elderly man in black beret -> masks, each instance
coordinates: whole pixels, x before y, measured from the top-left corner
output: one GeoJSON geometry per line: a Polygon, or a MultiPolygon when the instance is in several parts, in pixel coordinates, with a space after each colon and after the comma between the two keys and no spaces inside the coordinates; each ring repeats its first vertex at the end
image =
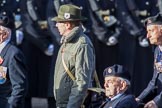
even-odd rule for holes
{"type": "Polygon", "coordinates": [[[109,99],[100,107],[103,108],[111,108],[109,107],[114,108],[137,108],[137,102],[135,101],[135,97],[132,95],[128,93],[128,88],[129,90],[130,83],[129,79],[130,79],[128,71],[122,66],[120,65],[115,64],[115,65],[109,67],[104,70],[105,84],[104,82],[105,92],[106,95],[109,99]]]}
{"type": "Polygon", "coordinates": [[[147,101],[144,107],[145,108],[162,108],[162,13],[159,13],[155,16],[147,18],[145,22],[147,29],[147,37],[149,40],[151,44],[157,45],[156,50],[155,48],[154,59],[154,74],[151,81],[149,83],[147,87],[136,99],[137,101],[141,101],[146,100],[147,97],[148,102],[147,101]],[[149,99],[148,101],[148,98],[152,98],[153,99],[149,99]],[[155,93],[150,93],[153,91],[155,93]],[[151,94],[153,95],[150,95],[151,94]]]}
{"type": "Polygon", "coordinates": [[[24,57],[20,50],[10,43],[11,37],[11,29],[8,28],[7,25],[9,23],[9,19],[5,14],[1,13],[0,14],[0,108],[24,108],[24,98],[27,90],[27,86],[26,69],[24,57]]]}

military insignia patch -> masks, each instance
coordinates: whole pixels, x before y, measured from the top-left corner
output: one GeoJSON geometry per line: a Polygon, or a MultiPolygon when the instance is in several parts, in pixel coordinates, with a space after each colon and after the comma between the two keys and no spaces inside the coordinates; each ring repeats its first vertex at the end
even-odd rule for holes
{"type": "Polygon", "coordinates": [[[70,13],[64,13],[64,17],[65,19],[69,19],[70,17],[70,13]]]}
{"type": "Polygon", "coordinates": [[[109,73],[112,73],[112,69],[110,67],[108,70],[109,73]]]}
{"type": "Polygon", "coordinates": [[[149,18],[147,21],[147,24],[153,23],[152,22],[149,18]]]}
{"type": "Polygon", "coordinates": [[[7,68],[8,67],[0,66],[0,84],[4,84],[6,81],[7,68]]]}
{"type": "Polygon", "coordinates": [[[162,72],[162,63],[160,62],[156,62],[155,65],[155,67],[158,72],[162,72]]]}

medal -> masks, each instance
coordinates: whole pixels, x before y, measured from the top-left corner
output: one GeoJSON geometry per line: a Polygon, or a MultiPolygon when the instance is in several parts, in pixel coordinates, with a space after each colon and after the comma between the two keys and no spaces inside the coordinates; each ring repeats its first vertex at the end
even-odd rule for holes
{"type": "Polygon", "coordinates": [[[3,59],[0,55],[0,64],[4,63],[3,62],[3,59]]]}
{"type": "Polygon", "coordinates": [[[4,84],[6,81],[7,68],[7,67],[0,66],[0,84],[4,84]]]}

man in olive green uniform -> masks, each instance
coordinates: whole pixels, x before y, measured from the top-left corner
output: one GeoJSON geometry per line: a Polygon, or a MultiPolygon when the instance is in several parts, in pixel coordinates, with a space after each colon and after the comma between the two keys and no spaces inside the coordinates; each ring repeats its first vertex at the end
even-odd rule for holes
{"type": "Polygon", "coordinates": [[[56,100],[56,104],[57,108],[79,108],[81,105],[84,98],[86,94],[87,89],[91,84],[91,79],[93,75],[93,73],[95,69],[95,59],[94,48],[89,38],[83,32],[82,26],[81,25],[81,21],[85,20],[85,18],[81,16],[81,9],[78,7],[74,5],[71,4],[61,5],[58,14],[59,15],[51,20],[56,21],[56,27],[57,27],[60,34],[62,36],[61,41],[62,44],[58,53],[58,55],[55,67],[54,84],[54,95],[56,100]]]}

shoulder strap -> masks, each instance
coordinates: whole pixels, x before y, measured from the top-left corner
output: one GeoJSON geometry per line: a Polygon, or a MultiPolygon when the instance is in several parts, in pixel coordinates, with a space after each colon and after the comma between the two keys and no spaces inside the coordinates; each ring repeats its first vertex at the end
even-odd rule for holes
{"type": "Polygon", "coordinates": [[[94,78],[96,85],[98,88],[102,88],[97,74],[96,69],[94,73],[94,78]]]}
{"type": "Polygon", "coordinates": [[[74,81],[75,79],[74,75],[73,75],[66,65],[64,59],[64,48],[63,48],[61,53],[62,55],[62,62],[65,69],[65,70],[71,79],[74,81]]]}
{"type": "MultiPolygon", "coordinates": [[[[73,75],[66,65],[64,59],[64,47],[61,52],[62,56],[62,61],[64,68],[71,79],[74,81],[75,79],[74,75],[73,75]]],[[[98,88],[102,88],[100,84],[100,82],[98,78],[98,76],[96,71],[95,69],[94,75],[94,79],[98,88]]]]}

